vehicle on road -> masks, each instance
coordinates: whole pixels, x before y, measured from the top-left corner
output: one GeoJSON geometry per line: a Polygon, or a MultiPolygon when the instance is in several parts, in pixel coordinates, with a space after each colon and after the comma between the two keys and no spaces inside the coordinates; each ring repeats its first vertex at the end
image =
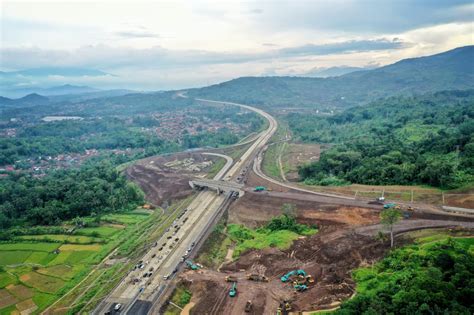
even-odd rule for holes
{"type": "Polygon", "coordinates": [[[122,304],[119,303],[115,305],[114,309],[115,311],[119,311],[121,309],[122,305],[122,304]]]}

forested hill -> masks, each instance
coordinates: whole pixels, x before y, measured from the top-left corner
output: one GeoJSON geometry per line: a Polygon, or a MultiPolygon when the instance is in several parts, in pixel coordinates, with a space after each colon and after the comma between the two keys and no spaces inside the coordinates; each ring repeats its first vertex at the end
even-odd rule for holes
{"type": "Polygon", "coordinates": [[[390,65],[372,70],[354,72],[342,76],[329,78],[279,77],[244,77],[199,89],[190,90],[189,95],[199,97],[239,102],[273,107],[300,106],[309,106],[321,109],[347,107],[362,104],[380,98],[397,95],[409,95],[453,89],[460,90],[474,88],[474,46],[466,46],[435,55],[425,57],[406,59],[390,65]]]}
{"type": "Polygon", "coordinates": [[[401,185],[422,184],[445,188],[456,188],[474,185],[474,91],[449,91],[415,97],[394,97],[374,102],[368,105],[349,109],[339,114],[327,117],[295,113],[291,114],[286,117],[295,139],[305,142],[331,143],[331,148],[323,152],[319,161],[299,167],[300,178],[309,184],[330,185],[353,183],[384,185],[401,185]]]}

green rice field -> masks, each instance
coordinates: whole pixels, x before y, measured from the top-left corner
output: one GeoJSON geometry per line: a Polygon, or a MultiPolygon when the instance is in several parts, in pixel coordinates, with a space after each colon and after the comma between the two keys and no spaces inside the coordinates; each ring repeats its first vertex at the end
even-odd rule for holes
{"type": "Polygon", "coordinates": [[[0,242],[0,315],[7,314],[18,314],[22,312],[38,314],[74,286],[89,273],[93,266],[99,262],[123,239],[134,229],[136,225],[150,217],[150,214],[145,212],[139,213],[132,212],[125,214],[111,214],[103,217],[102,225],[77,229],[71,234],[58,234],[24,235],[14,236],[12,240],[0,242]]]}

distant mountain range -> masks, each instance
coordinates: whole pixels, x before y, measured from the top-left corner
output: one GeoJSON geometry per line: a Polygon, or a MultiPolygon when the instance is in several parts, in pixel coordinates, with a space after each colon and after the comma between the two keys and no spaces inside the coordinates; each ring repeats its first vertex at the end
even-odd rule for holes
{"type": "Polygon", "coordinates": [[[54,95],[74,93],[80,93],[93,92],[98,90],[87,87],[80,87],[65,85],[60,87],[46,88],[54,85],[58,82],[69,80],[81,80],[90,77],[103,77],[112,75],[103,71],[94,69],[73,67],[43,67],[41,68],[25,69],[23,70],[7,72],[0,72],[0,95],[15,98],[21,97],[32,93],[36,93],[46,95],[54,95]]]}
{"type": "Polygon", "coordinates": [[[15,106],[21,106],[38,105],[42,105],[46,104],[50,101],[47,97],[34,93],[25,96],[21,98],[16,99],[12,99],[0,96],[0,105],[15,106]]]}
{"type": "Polygon", "coordinates": [[[67,84],[64,85],[51,87],[49,88],[42,88],[36,87],[38,88],[32,87],[34,88],[28,87],[14,90],[22,95],[35,94],[39,94],[47,96],[53,95],[76,94],[95,92],[100,91],[100,90],[86,86],[79,86],[67,84]]]}
{"type": "Polygon", "coordinates": [[[16,71],[8,72],[0,72],[0,76],[16,76],[20,75],[23,76],[31,76],[35,77],[42,76],[63,76],[67,77],[88,76],[98,76],[111,75],[107,73],[99,70],[86,68],[70,67],[42,67],[40,68],[35,68],[16,71]]]}
{"type": "Polygon", "coordinates": [[[322,78],[339,76],[347,74],[352,72],[359,71],[375,69],[377,67],[375,66],[360,67],[342,66],[334,66],[336,67],[322,68],[315,68],[303,74],[302,76],[311,77],[320,77],[322,78]]]}
{"type": "Polygon", "coordinates": [[[0,96],[0,106],[17,107],[35,105],[43,105],[51,103],[56,103],[66,101],[71,102],[88,100],[89,99],[109,97],[115,97],[138,92],[136,91],[124,89],[100,90],[85,86],[76,86],[68,84],[41,90],[44,95],[40,95],[37,93],[32,93],[20,98],[9,98],[0,96]]]}
{"type": "MultiPolygon", "coordinates": [[[[442,53],[430,56],[402,60],[393,64],[370,70],[357,71],[337,76],[341,72],[355,70],[349,67],[330,68],[320,71],[318,75],[330,75],[326,78],[304,77],[244,77],[202,88],[188,90],[188,96],[238,102],[269,107],[306,107],[322,109],[334,109],[360,105],[379,98],[400,95],[414,95],[445,90],[463,90],[474,89],[474,46],[467,46],[458,48],[442,53]]],[[[129,90],[99,90],[85,86],[66,85],[42,89],[32,89],[24,88],[22,95],[31,94],[18,99],[0,98],[0,105],[11,107],[17,106],[52,103],[83,101],[88,99],[114,97],[113,102],[117,102],[123,95],[137,92],[129,90]]],[[[153,98],[153,94],[143,95],[137,94],[133,96],[134,101],[139,102],[141,98],[153,98]]]]}
{"type": "Polygon", "coordinates": [[[198,89],[192,89],[187,92],[189,96],[232,101],[274,107],[312,106],[322,108],[332,108],[354,106],[379,98],[396,95],[411,95],[450,89],[474,89],[474,46],[466,46],[431,56],[407,59],[377,69],[352,72],[341,76],[324,78],[290,77],[244,77],[211,86],[198,89]]]}

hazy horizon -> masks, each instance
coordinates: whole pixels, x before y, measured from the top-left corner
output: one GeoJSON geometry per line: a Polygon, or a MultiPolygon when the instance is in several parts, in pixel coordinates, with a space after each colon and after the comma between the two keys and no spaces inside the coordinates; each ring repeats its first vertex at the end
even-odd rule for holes
{"type": "Polygon", "coordinates": [[[371,68],[388,64],[407,58],[429,55],[472,44],[474,4],[470,1],[418,1],[415,6],[408,1],[249,1],[245,2],[193,1],[189,3],[182,1],[125,1],[113,2],[101,0],[76,2],[40,1],[32,3],[24,1],[3,1],[2,6],[2,38],[0,67],[3,72],[42,67],[73,67],[100,70],[114,75],[49,76],[40,78],[22,77],[20,81],[11,82],[13,88],[44,87],[66,84],[88,85],[99,88],[126,88],[144,90],[163,90],[203,86],[242,76],[295,75],[309,75],[316,70],[339,66],[371,68]]]}

